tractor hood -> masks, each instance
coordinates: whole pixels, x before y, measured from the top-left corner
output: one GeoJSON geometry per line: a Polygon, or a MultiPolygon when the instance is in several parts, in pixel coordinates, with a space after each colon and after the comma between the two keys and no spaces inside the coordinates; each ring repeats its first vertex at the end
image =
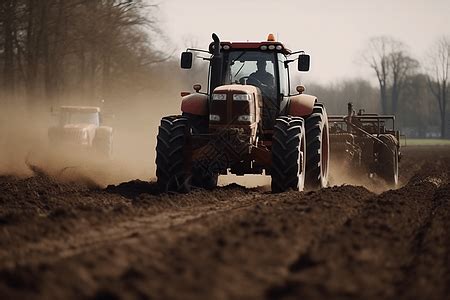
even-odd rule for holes
{"type": "Polygon", "coordinates": [[[249,94],[253,94],[260,93],[259,88],[256,87],[252,85],[230,84],[232,85],[226,85],[220,86],[215,89],[213,93],[230,93],[245,94],[245,93],[249,94]]]}
{"type": "Polygon", "coordinates": [[[218,87],[215,89],[211,97],[210,116],[210,125],[220,124],[223,125],[227,124],[240,125],[244,126],[257,124],[261,120],[260,110],[261,112],[262,100],[261,91],[257,87],[250,85],[231,84],[218,87]]]}

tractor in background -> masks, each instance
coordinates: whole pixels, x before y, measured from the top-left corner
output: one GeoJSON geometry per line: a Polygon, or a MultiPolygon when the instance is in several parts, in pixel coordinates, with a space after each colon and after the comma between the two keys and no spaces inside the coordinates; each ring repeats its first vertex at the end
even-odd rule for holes
{"type": "Polygon", "coordinates": [[[52,113],[58,117],[57,125],[50,127],[48,131],[49,142],[52,147],[57,147],[64,146],[67,151],[91,151],[103,158],[111,158],[112,152],[113,128],[102,125],[102,116],[99,107],[81,106],[61,106],[58,112],[52,113]]]}

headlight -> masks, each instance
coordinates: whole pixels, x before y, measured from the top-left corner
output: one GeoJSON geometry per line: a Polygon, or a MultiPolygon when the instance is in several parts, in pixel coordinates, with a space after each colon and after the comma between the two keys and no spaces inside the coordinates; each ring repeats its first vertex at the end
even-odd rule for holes
{"type": "Polygon", "coordinates": [[[220,121],[220,116],[218,115],[210,115],[209,118],[210,121],[220,121]]]}
{"type": "Polygon", "coordinates": [[[226,100],[226,94],[213,94],[212,96],[212,100],[226,100]]]}
{"type": "Polygon", "coordinates": [[[234,94],[233,96],[233,100],[238,101],[249,101],[251,100],[251,96],[248,94],[234,94]]]}
{"type": "Polygon", "coordinates": [[[242,115],[238,117],[238,121],[243,122],[253,122],[253,116],[251,115],[242,115]]]}

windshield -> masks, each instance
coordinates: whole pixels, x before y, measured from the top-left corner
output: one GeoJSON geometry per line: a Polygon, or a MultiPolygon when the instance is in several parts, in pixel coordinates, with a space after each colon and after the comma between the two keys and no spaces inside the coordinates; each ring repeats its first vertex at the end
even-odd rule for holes
{"type": "Polygon", "coordinates": [[[275,70],[274,66],[275,56],[274,52],[266,52],[247,50],[234,51],[226,52],[224,62],[224,76],[223,80],[224,84],[239,84],[252,85],[259,88],[264,98],[270,99],[274,102],[276,102],[277,96],[277,87],[275,79],[275,70]]]}
{"type": "Polygon", "coordinates": [[[89,113],[83,112],[62,112],[61,114],[60,121],[61,125],[74,124],[92,124],[98,126],[99,126],[99,114],[96,112],[89,113]]]}
{"type": "Polygon", "coordinates": [[[242,84],[250,84],[257,85],[258,82],[247,82],[250,76],[255,77],[255,81],[263,81],[260,83],[268,85],[274,85],[274,54],[270,52],[248,51],[233,51],[229,52],[224,61],[225,66],[224,71],[225,76],[224,81],[225,84],[239,83],[242,84]]]}

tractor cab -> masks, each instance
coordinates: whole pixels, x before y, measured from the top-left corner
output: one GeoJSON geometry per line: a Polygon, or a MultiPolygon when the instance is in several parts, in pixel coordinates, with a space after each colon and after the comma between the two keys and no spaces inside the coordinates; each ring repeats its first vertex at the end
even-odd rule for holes
{"type": "Polygon", "coordinates": [[[83,124],[88,125],[92,125],[96,127],[100,127],[100,107],[70,106],[61,106],[60,110],[59,119],[59,125],[61,126],[83,124]]]}
{"type": "MultiPolygon", "coordinates": [[[[208,95],[213,94],[216,88],[223,86],[236,85],[250,85],[257,88],[262,97],[262,120],[263,128],[268,129],[272,128],[277,117],[286,113],[289,101],[290,91],[289,64],[298,60],[298,70],[303,71],[309,71],[309,56],[300,51],[293,53],[280,42],[275,41],[274,35],[270,34],[267,41],[257,42],[220,42],[216,36],[213,36],[214,41],[210,44],[208,52],[212,57],[206,59],[210,61],[208,95]],[[291,59],[292,55],[300,52],[300,55],[291,59]]],[[[181,63],[182,68],[189,69],[192,65],[192,51],[199,51],[195,49],[188,49],[188,51],[183,53],[181,63]]]]}

